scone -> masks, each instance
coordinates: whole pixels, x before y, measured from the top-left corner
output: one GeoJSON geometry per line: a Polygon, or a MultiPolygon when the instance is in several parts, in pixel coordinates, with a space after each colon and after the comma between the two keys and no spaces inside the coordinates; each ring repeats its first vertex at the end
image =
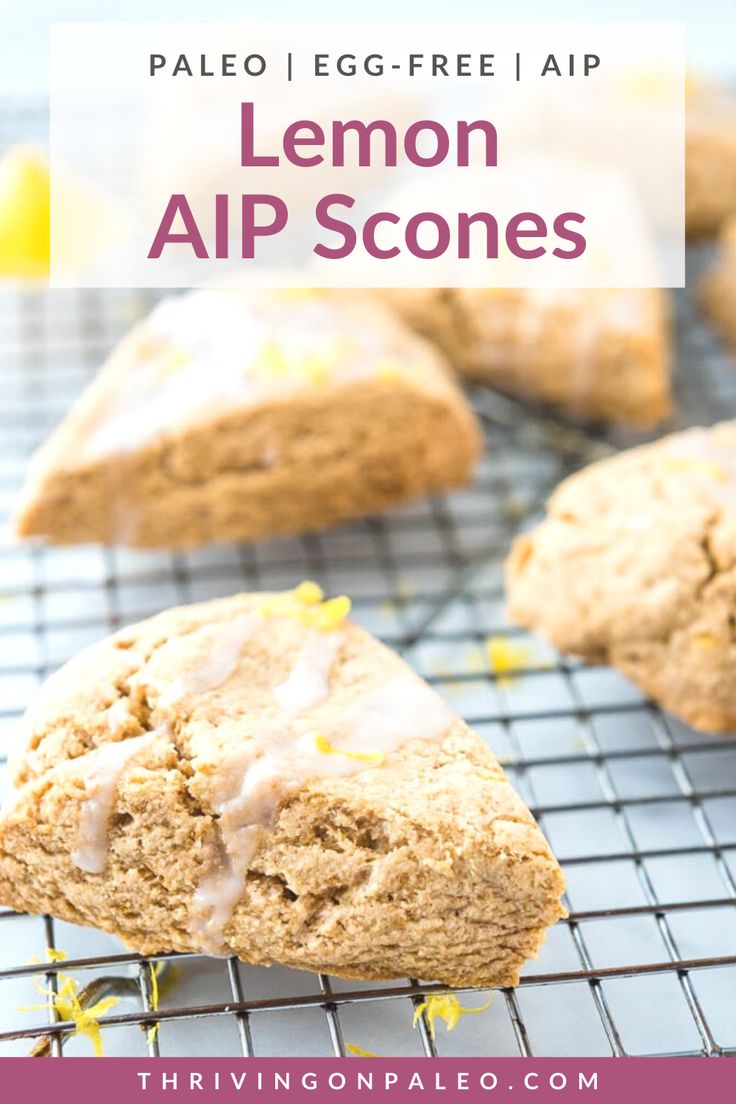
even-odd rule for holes
{"type": "Polygon", "coordinates": [[[736,473],[736,422],[728,422],[709,429],[693,428],[593,465],[563,482],[550,500],[547,517],[536,530],[517,539],[507,566],[510,616],[524,626],[539,631],[561,650],[574,653],[593,663],[613,664],[655,700],[694,727],[713,732],[736,730],[736,473]]]}
{"type": "Polygon", "coordinates": [[[0,902],[17,910],[46,913],[115,933],[131,949],[147,954],[175,951],[233,954],[251,963],[277,963],[359,979],[416,976],[455,985],[513,985],[525,960],[537,954],[547,927],[561,917],[562,874],[534,820],[486,746],[402,660],[346,619],[348,599],[324,601],[316,584],[303,584],[291,593],[240,596],[165,612],[94,645],[50,679],[26,719],[22,743],[11,769],[16,790],[0,818],[0,902]]]}
{"type": "Polygon", "coordinates": [[[694,78],[688,82],[686,128],[685,189],[686,228],[689,235],[706,235],[716,233],[726,219],[736,212],[736,94],[724,85],[694,78]]]}
{"type": "Polygon", "coordinates": [[[380,510],[415,496],[466,483],[481,444],[475,419],[439,354],[378,306],[338,293],[207,289],[164,301],[126,337],[64,422],[35,457],[16,514],[17,534],[60,544],[86,542],[183,549],[214,541],[243,540],[314,530],[380,510]]]}
{"type": "Polygon", "coordinates": [[[671,411],[669,318],[664,292],[654,289],[533,289],[459,288],[455,289],[394,289],[384,294],[399,315],[440,348],[463,376],[512,395],[551,404],[575,419],[602,420],[644,427],[659,423],[671,411]]]}
{"type": "Polygon", "coordinates": [[[725,224],[720,236],[718,258],[714,267],[703,279],[699,288],[701,300],[710,319],[732,349],[736,352],[736,215],[725,224]]]}

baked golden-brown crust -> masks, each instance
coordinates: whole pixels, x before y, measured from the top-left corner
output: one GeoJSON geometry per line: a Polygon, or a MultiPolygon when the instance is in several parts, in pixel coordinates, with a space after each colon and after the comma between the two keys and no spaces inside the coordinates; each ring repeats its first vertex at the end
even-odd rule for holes
{"type": "MultiPolygon", "coordinates": [[[[146,954],[214,948],[202,938],[197,894],[217,877],[244,830],[221,795],[240,756],[265,735],[259,767],[280,762],[278,747],[287,747],[287,765],[298,785],[281,778],[278,804],[258,826],[229,910],[220,919],[222,950],[254,963],[279,963],[355,978],[424,977],[455,985],[515,984],[523,962],[537,953],[548,926],[561,916],[562,874],[538,828],[484,742],[444,706],[399,658],[354,624],[341,623],[326,698],[285,718],[273,690],[287,679],[313,631],[296,617],[259,613],[272,596],[243,595],[206,604],[171,610],[94,645],[47,685],[27,719],[12,774],[17,788],[11,806],[0,815],[0,902],[22,911],[45,912],[113,932],[129,947],[146,954]],[[90,786],[101,751],[126,744],[135,750],[119,771],[106,818],[100,861],[80,853],[90,786]],[[367,711],[370,719],[350,760],[324,754],[325,773],[311,776],[299,756],[316,730],[325,735],[330,747],[345,746],[348,719],[367,711]],[[374,729],[391,730],[390,713],[414,694],[422,696],[423,709],[407,712],[382,758],[375,756],[374,729]],[[213,657],[225,637],[246,624],[250,635],[213,680],[213,657]],[[400,692],[391,707],[372,713],[366,704],[398,680],[400,692]]],[[[253,776],[235,773],[241,795],[253,776]]]]}
{"type": "Polygon", "coordinates": [[[17,534],[63,544],[91,541],[153,547],[185,548],[213,541],[248,540],[315,530],[380,510],[413,497],[468,482],[481,442],[475,418],[439,354],[378,306],[343,294],[204,290],[164,302],[122,342],[76,406],[33,461],[15,517],[17,534]]]}
{"type": "Polygon", "coordinates": [[[572,418],[609,421],[648,427],[664,419],[671,411],[669,318],[665,293],[656,289],[456,289],[394,289],[382,294],[417,331],[437,344],[463,376],[516,396],[555,405],[572,418]]]}
{"type": "Polygon", "coordinates": [[[710,731],[736,731],[736,635],[733,628],[736,592],[736,422],[727,422],[710,429],[690,429],[597,463],[563,482],[550,500],[547,519],[535,530],[517,540],[509,560],[507,576],[510,614],[518,623],[541,632],[559,649],[579,655],[590,662],[612,664],[638,684],[651,697],[695,727],[710,731]]]}

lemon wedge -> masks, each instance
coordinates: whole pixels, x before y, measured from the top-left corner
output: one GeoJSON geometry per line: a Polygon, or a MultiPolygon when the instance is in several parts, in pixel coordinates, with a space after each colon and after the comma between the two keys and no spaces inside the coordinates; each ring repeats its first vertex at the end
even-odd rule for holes
{"type": "Polygon", "coordinates": [[[0,276],[28,281],[48,278],[50,254],[50,178],[48,161],[42,153],[29,146],[19,145],[10,148],[0,159],[0,276]]]}

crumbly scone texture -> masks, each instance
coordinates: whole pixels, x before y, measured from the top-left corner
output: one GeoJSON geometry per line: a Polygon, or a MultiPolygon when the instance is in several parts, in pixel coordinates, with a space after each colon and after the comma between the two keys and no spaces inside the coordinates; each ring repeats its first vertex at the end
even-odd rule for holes
{"type": "Polygon", "coordinates": [[[669,315],[665,294],[657,289],[590,289],[571,291],[564,289],[395,289],[381,294],[407,322],[441,349],[463,376],[515,396],[554,405],[575,419],[602,420],[643,427],[657,424],[671,412],[669,315]]]}
{"type": "Polygon", "coordinates": [[[687,234],[691,236],[714,235],[727,219],[736,213],[736,98],[731,90],[722,85],[694,81],[688,89],[686,125],[685,174],[685,209],[687,234]]]}
{"type": "Polygon", "coordinates": [[[709,317],[731,349],[736,352],[736,215],[725,224],[720,237],[718,258],[712,270],[703,277],[699,288],[700,298],[709,317]]]}
{"type": "MultiPolygon", "coordinates": [[[[442,356],[379,305],[336,293],[330,296],[331,309],[341,313],[344,327],[369,335],[375,352],[375,369],[352,374],[338,369],[334,378],[301,379],[286,387],[275,372],[275,385],[249,397],[216,393],[217,363],[212,366],[214,400],[203,393],[202,406],[135,445],[100,453],[86,449],[133,372],[142,381],[139,401],[131,390],[131,429],[162,401],[146,388],[167,351],[143,321],[120,345],[73,409],[33,460],[14,516],[15,531],[20,538],[40,537],[53,544],[94,542],[142,547],[189,548],[218,541],[245,541],[317,530],[394,506],[418,496],[466,484],[481,448],[481,435],[473,414],[442,356]]],[[[271,308],[275,334],[299,327],[303,303],[271,308]]],[[[370,354],[360,347],[356,351],[370,369],[370,354]]],[[[250,353],[243,352],[244,369],[250,353]]]]}
{"type": "Polygon", "coordinates": [[[537,529],[517,539],[508,562],[507,579],[510,616],[518,623],[540,632],[562,651],[578,654],[590,662],[615,665],[655,700],[693,726],[708,731],[735,731],[736,723],[736,421],[705,429],[690,429],[600,462],[564,481],[550,500],[547,517],[537,529]]]}
{"type": "MultiPolygon", "coordinates": [[[[219,625],[254,610],[262,595],[246,595],[166,612],[93,646],[50,682],[27,717],[22,748],[14,763],[15,801],[0,817],[0,901],[14,909],[53,915],[113,932],[131,949],[145,954],[198,949],[191,929],[194,890],[221,862],[211,783],[224,757],[276,721],[272,687],[285,678],[304,640],[305,627],[289,619],[267,619],[242,652],[237,668],[224,684],[167,706],[164,692],[176,676],[207,658],[219,625]],[[107,865],[103,874],[85,874],[70,859],[85,791],[79,772],[86,754],[106,743],[158,730],[158,735],[127,767],[119,781],[109,825],[107,865]]],[[[360,979],[418,976],[454,985],[515,985],[523,961],[537,954],[547,927],[563,915],[561,872],[533,818],[483,741],[458,718],[438,743],[413,739],[376,766],[352,775],[308,780],[282,800],[271,828],[264,829],[225,934],[228,951],[251,963],[278,963],[360,979]]],[[[331,678],[329,699],[292,723],[329,732],[363,693],[409,671],[403,661],[357,626],[345,624],[346,637],[331,678]]]]}

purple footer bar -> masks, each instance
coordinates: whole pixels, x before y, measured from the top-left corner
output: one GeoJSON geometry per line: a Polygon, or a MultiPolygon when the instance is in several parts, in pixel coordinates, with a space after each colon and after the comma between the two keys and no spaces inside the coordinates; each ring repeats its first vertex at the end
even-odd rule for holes
{"type": "Polygon", "coordinates": [[[152,1103],[175,1100],[233,1102],[258,1101],[264,1104],[351,1104],[378,1101],[394,1104],[420,1100],[472,1104],[523,1099],[532,1104],[567,1101],[625,1104],[639,1100],[689,1104],[702,1100],[712,1104],[735,1100],[736,1067],[727,1060],[708,1061],[701,1058],[584,1059],[347,1059],[173,1059],[141,1060],[130,1058],[45,1060],[0,1058],[1,1098],[15,1101],[49,1099],[110,1104],[152,1103]]]}

